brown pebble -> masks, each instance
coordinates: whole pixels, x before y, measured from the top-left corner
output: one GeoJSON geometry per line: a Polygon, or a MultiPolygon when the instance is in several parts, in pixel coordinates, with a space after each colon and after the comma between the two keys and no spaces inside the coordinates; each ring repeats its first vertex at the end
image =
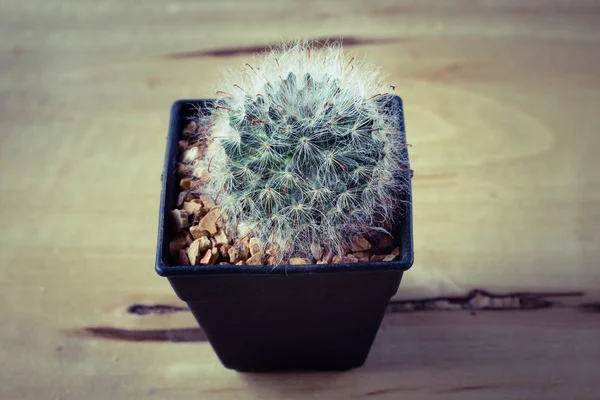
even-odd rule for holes
{"type": "Polygon", "coordinates": [[[260,239],[255,237],[254,237],[249,240],[249,245],[248,245],[251,256],[256,256],[254,255],[260,254],[262,255],[260,239]]]}
{"type": "Polygon", "coordinates": [[[371,249],[372,246],[370,242],[363,237],[361,236],[358,236],[354,237],[350,244],[350,249],[354,252],[360,252],[365,251],[371,249]]]}
{"type": "Polygon", "coordinates": [[[340,255],[345,255],[345,254],[349,253],[350,249],[349,248],[349,244],[345,242],[342,242],[340,251],[341,249],[340,255]]]}
{"type": "Polygon", "coordinates": [[[317,264],[329,264],[327,262],[320,260],[315,263],[317,264]]]}
{"type": "Polygon", "coordinates": [[[393,239],[388,235],[386,235],[377,241],[377,248],[380,250],[385,250],[393,247],[394,245],[393,239]]]}
{"type": "Polygon", "coordinates": [[[370,261],[373,262],[379,262],[383,261],[386,256],[384,255],[373,255],[370,257],[370,261]]]}
{"type": "Polygon", "coordinates": [[[196,226],[199,222],[201,218],[200,214],[198,213],[194,213],[196,214],[192,214],[190,225],[192,226],[196,226]]]}
{"type": "Polygon", "coordinates": [[[194,239],[197,239],[201,237],[205,237],[210,235],[209,231],[200,227],[201,226],[196,225],[189,228],[190,233],[194,239]]]}
{"type": "Polygon", "coordinates": [[[189,191],[185,191],[186,195],[184,201],[191,201],[198,198],[193,194],[193,193],[189,191]]]}
{"type": "Polygon", "coordinates": [[[184,201],[182,205],[184,210],[190,215],[195,214],[199,214],[202,208],[202,204],[196,199],[195,199],[191,201],[184,201]]]}
{"type": "Polygon", "coordinates": [[[225,244],[221,246],[220,245],[219,250],[220,258],[224,261],[229,262],[230,260],[229,254],[230,246],[227,244],[225,244]]]}
{"type": "Polygon", "coordinates": [[[228,251],[229,259],[231,263],[237,264],[240,260],[240,255],[238,249],[235,247],[230,247],[228,251]]]}
{"type": "Polygon", "coordinates": [[[242,261],[238,261],[235,265],[246,265],[245,261],[241,260],[242,261]]]}
{"type": "Polygon", "coordinates": [[[228,243],[228,239],[226,235],[222,230],[218,230],[216,234],[215,233],[214,238],[216,241],[216,245],[218,246],[227,245],[228,243]]]}
{"type": "Polygon", "coordinates": [[[265,252],[267,255],[272,256],[277,256],[278,254],[278,247],[276,246],[270,246],[265,252]]]}
{"type": "Polygon", "coordinates": [[[355,257],[348,255],[342,257],[342,262],[345,263],[358,263],[359,260],[355,257]]]}
{"type": "Polygon", "coordinates": [[[239,240],[242,247],[248,248],[249,246],[249,241],[250,239],[248,235],[239,240]]]}
{"type": "Polygon", "coordinates": [[[178,164],[176,170],[176,174],[178,178],[182,178],[184,179],[190,176],[193,172],[192,168],[187,165],[182,164],[178,164]]]}
{"type": "Polygon", "coordinates": [[[200,157],[200,151],[198,147],[191,147],[187,149],[181,154],[181,161],[185,163],[190,163],[199,157],[200,157]]]}
{"type": "Polygon", "coordinates": [[[389,254],[384,257],[382,261],[387,262],[393,261],[395,260],[397,256],[393,254],[389,254]]]}
{"type": "Polygon", "coordinates": [[[182,178],[180,181],[180,188],[185,190],[189,190],[191,188],[192,184],[193,178],[187,177],[186,178],[182,178]]]}
{"type": "Polygon", "coordinates": [[[218,229],[217,230],[216,222],[220,217],[221,213],[218,208],[214,208],[208,212],[205,216],[201,218],[197,226],[199,230],[203,230],[208,232],[211,236],[216,234],[218,229]]]}
{"type": "Polygon", "coordinates": [[[189,142],[186,140],[181,140],[178,142],[179,150],[180,154],[184,152],[189,146],[189,142]]]}
{"type": "Polygon", "coordinates": [[[232,265],[230,263],[226,262],[219,262],[218,265],[232,265]]]}
{"type": "Polygon", "coordinates": [[[331,263],[334,255],[332,250],[330,248],[323,253],[321,260],[325,262],[326,263],[331,263]]]}
{"type": "Polygon", "coordinates": [[[187,212],[180,210],[176,209],[169,212],[170,217],[173,231],[176,233],[189,226],[188,216],[187,212]]]}
{"type": "Polygon", "coordinates": [[[218,259],[219,253],[217,248],[210,248],[212,249],[208,249],[200,261],[200,264],[207,265],[214,265],[218,259]]]}
{"type": "Polygon", "coordinates": [[[338,264],[342,262],[342,257],[338,255],[336,255],[332,257],[331,263],[334,264],[338,264]]]}
{"type": "Polygon", "coordinates": [[[367,252],[357,252],[349,254],[349,255],[356,258],[361,262],[364,262],[369,261],[370,254],[367,252]]]}
{"type": "Polygon", "coordinates": [[[247,247],[238,247],[239,257],[240,260],[246,260],[250,257],[250,253],[247,247]]]}
{"type": "Polygon", "coordinates": [[[198,165],[194,165],[192,172],[192,176],[195,178],[199,179],[203,177],[203,172],[202,168],[198,165]]]}
{"type": "Polygon", "coordinates": [[[190,262],[187,254],[185,250],[181,249],[179,252],[178,263],[180,265],[190,265],[190,262]]]}
{"type": "Polygon", "coordinates": [[[192,121],[188,123],[188,124],[183,130],[182,135],[187,138],[195,134],[198,128],[198,124],[194,121],[192,121]]]}
{"type": "Polygon", "coordinates": [[[199,252],[203,253],[211,247],[211,244],[209,239],[205,236],[202,236],[193,241],[192,244],[197,243],[198,249],[199,247],[199,252]]]}
{"type": "Polygon", "coordinates": [[[172,257],[174,258],[178,257],[180,250],[182,250],[187,244],[184,236],[180,235],[179,235],[170,241],[169,246],[169,251],[172,257]]]}
{"type": "Polygon", "coordinates": [[[191,265],[198,265],[200,261],[200,256],[202,252],[200,249],[200,242],[199,240],[195,240],[189,247],[187,250],[187,254],[191,265]]]}
{"type": "Polygon", "coordinates": [[[249,265],[262,265],[263,263],[263,255],[260,253],[258,253],[248,259],[247,258],[246,264],[249,265]]]}
{"type": "Polygon", "coordinates": [[[320,260],[323,254],[323,248],[317,243],[312,243],[310,247],[311,253],[313,257],[317,260],[320,260]]]}
{"type": "Polygon", "coordinates": [[[200,194],[200,199],[205,207],[210,209],[216,206],[215,202],[213,200],[210,196],[203,194],[201,196],[200,194]]]}
{"type": "Polygon", "coordinates": [[[274,245],[270,247],[265,251],[265,252],[268,257],[267,256],[267,261],[268,265],[275,265],[279,263],[280,261],[280,256],[279,247],[275,245],[274,245]]]}
{"type": "Polygon", "coordinates": [[[400,252],[399,248],[397,247],[393,249],[390,254],[392,255],[399,256],[400,252]]]}
{"type": "Polygon", "coordinates": [[[179,193],[178,196],[176,203],[176,207],[180,208],[183,204],[187,195],[187,191],[183,191],[179,193]]]}
{"type": "Polygon", "coordinates": [[[184,232],[184,236],[185,240],[187,246],[191,245],[191,244],[193,241],[194,240],[189,232],[190,231],[185,230],[184,232]]]}
{"type": "Polygon", "coordinates": [[[289,264],[292,265],[308,265],[312,264],[311,260],[310,260],[307,258],[295,257],[293,257],[289,259],[289,264]]]}

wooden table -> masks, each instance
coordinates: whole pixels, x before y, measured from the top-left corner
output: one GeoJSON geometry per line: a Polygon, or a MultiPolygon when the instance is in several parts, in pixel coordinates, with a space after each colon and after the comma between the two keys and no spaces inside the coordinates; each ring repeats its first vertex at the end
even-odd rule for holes
{"type": "Polygon", "coordinates": [[[0,288],[2,298],[0,340],[0,398],[5,399],[305,399],[433,399],[598,399],[600,395],[600,172],[600,3],[591,1],[358,1],[306,2],[292,1],[162,1],[4,0],[0,6],[0,288]],[[239,66],[258,47],[303,36],[344,39],[347,48],[380,64],[406,105],[406,119],[413,165],[416,259],[385,319],[366,366],[347,373],[243,375],[224,369],[167,282],[153,272],[160,179],[170,103],[179,98],[212,97],[222,68],[239,66]]]}

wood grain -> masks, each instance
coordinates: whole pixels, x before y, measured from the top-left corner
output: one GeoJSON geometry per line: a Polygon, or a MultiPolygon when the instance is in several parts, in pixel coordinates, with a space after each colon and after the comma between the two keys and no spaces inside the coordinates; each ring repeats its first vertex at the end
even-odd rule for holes
{"type": "Polygon", "coordinates": [[[3,305],[0,311],[0,399],[213,398],[249,399],[304,398],[490,398],[594,399],[600,391],[600,313],[600,167],[596,158],[600,143],[600,3],[591,0],[569,1],[351,1],[306,2],[162,1],[4,0],[0,6],[0,287],[3,305]],[[160,176],[170,104],[176,99],[211,97],[217,89],[221,69],[242,65],[249,53],[270,44],[305,36],[344,39],[350,51],[379,63],[404,101],[414,176],[415,266],[406,275],[364,368],[346,373],[267,375],[240,375],[222,368],[188,311],[162,312],[154,306],[182,307],[166,281],[153,272],[160,176]],[[478,288],[497,294],[526,294],[514,304],[534,298],[548,307],[471,310],[469,292],[478,288]],[[576,292],[579,296],[542,296],[576,292]]]}

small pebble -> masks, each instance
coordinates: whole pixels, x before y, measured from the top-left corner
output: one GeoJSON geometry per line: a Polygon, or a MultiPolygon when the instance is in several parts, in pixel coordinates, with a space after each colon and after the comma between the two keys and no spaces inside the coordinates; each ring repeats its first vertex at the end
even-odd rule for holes
{"type": "Polygon", "coordinates": [[[293,257],[289,259],[289,264],[292,265],[308,265],[312,264],[311,260],[310,260],[307,258],[293,257]]]}
{"type": "Polygon", "coordinates": [[[200,199],[205,207],[210,209],[215,207],[216,205],[215,203],[210,196],[203,194],[201,196],[200,194],[200,199]]]}
{"type": "Polygon", "coordinates": [[[189,146],[189,142],[186,140],[180,140],[178,143],[179,147],[179,151],[181,155],[189,146]]]}
{"type": "Polygon", "coordinates": [[[369,241],[367,241],[364,237],[360,236],[356,236],[351,242],[350,245],[350,249],[354,252],[360,252],[365,251],[371,249],[372,246],[369,241]]]}
{"type": "Polygon", "coordinates": [[[181,265],[190,265],[190,262],[186,251],[182,249],[179,253],[178,264],[181,265]]]}
{"type": "Polygon", "coordinates": [[[186,244],[186,246],[190,246],[193,241],[193,239],[189,231],[184,231],[184,236],[186,244]]]}
{"type": "Polygon", "coordinates": [[[201,218],[197,226],[199,230],[203,230],[208,232],[211,236],[216,234],[218,230],[216,224],[216,222],[219,218],[220,220],[221,212],[218,208],[212,208],[205,216],[201,218]]]}
{"type": "Polygon", "coordinates": [[[246,265],[262,265],[263,263],[263,255],[260,253],[258,253],[248,259],[247,258],[246,265]]]}
{"type": "Polygon", "coordinates": [[[321,260],[325,262],[326,263],[331,263],[334,255],[332,250],[328,249],[323,254],[321,260]]]}
{"type": "Polygon", "coordinates": [[[197,239],[190,245],[187,251],[187,255],[189,259],[190,264],[193,265],[198,265],[200,261],[200,256],[203,250],[200,249],[200,241],[201,240],[197,239]]]}
{"type": "Polygon", "coordinates": [[[196,240],[199,244],[199,248],[200,252],[204,252],[210,248],[211,246],[210,240],[205,236],[204,236],[197,239],[196,240]]]}
{"type": "Polygon", "coordinates": [[[216,245],[218,246],[227,245],[228,243],[228,239],[226,235],[222,230],[217,230],[219,231],[215,234],[214,238],[216,241],[216,245]]]}
{"type": "MultiPolygon", "coordinates": [[[[176,169],[176,176],[182,179],[188,178],[192,173],[192,168],[186,165],[180,164],[179,163],[176,169]]],[[[188,190],[190,185],[191,184],[188,184],[188,190]]]]}
{"type": "Polygon", "coordinates": [[[227,243],[219,247],[220,258],[225,262],[229,262],[230,260],[229,253],[230,247],[227,243]]]}
{"type": "Polygon", "coordinates": [[[369,261],[370,254],[367,252],[357,252],[349,254],[353,257],[357,258],[360,262],[364,262],[369,261]]]}
{"type": "Polygon", "coordinates": [[[183,152],[181,156],[181,161],[185,163],[190,163],[196,159],[200,156],[200,151],[198,147],[191,147],[183,152]]]}
{"type": "Polygon", "coordinates": [[[312,256],[317,260],[320,260],[323,254],[323,250],[321,246],[317,243],[313,242],[310,248],[312,256]]]}
{"type": "Polygon", "coordinates": [[[188,138],[196,133],[196,132],[198,128],[198,124],[194,121],[192,121],[184,128],[182,133],[184,137],[188,138]]]}
{"type": "Polygon", "coordinates": [[[394,245],[393,239],[388,235],[384,235],[377,243],[377,247],[379,250],[383,250],[388,249],[393,247],[394,245]]]}
{"type": "Polygon", "coordinates": [[[246,260],[250,257],[250,253],[247,247],[240,247],[238,248],[239,258],[241,260],[246,260]]]}
{"type": "Polygon", "coordinates": [[[200,212],[202,208],[202,204],[196,199],[193,199],[195,200],[183,202],[182,207],[183,205],[183,208],[189,215],[194,214],[200,213],[200,212]]]}
{"type": "Polygon", "coordinates": [[[176,233],[189,226],[188,216],[187,212],[180,210],[176,209],[169,212],[171,220],[173,231],[176,233]]]}
{"type": "Polygon", "coordinates": [[[178,196],[176,203],[176,207],[180,208],[183,204],[187,195],[187,191],[183,191],[179,193],[178,196]]]}
{"type": "Polygon", "coordinates": [[[185,190],[189,190],[191,188],[192,184],[193,178],[189,177],[185,177],[180,180],[180,188],[185,190]]]}
{"type": "Polygon", "coordinates": [[[262,254],[261,250],[261,246],[260,239],[254,237],[249,240],[249,249],[251,256],[254,256],[258,254],[262,254]]]}
{"type": "Polygon", "coordinates": [[[240,255],[238,249],[235,247],[230,247],[228,251],[229,259],[231,263],[237,264],[240,260],[240,255]]]}
{"type": "Polygon", "coordinates": [[[206,251],[206,252],[200,261],[200,264],[205,265],[214,265],[218,259],[219,254],[217,248],[212,248],[206,251]]]}
{"type": "Polygon", "coordinates": [[[182,235],[176,235],[175,238],[170,241],[169,246],[169,251],[172,257],[174,258],[178,256],[180,250],[187,246],[186,240],[184,236],[182,235]]]}
{"type": "Polygon", "coordinates": [[[397,256],[392,254],[389,254],[384,257],[382,261],[387,262],[393,261],[395,260],[397,256]]]}

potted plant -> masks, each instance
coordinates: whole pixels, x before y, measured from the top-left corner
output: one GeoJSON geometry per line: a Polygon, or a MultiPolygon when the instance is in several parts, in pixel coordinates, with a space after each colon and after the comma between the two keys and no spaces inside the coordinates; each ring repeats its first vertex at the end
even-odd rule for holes
{"type": "Polygon", "coordinates": [[[290,369],[344,370],[363,365],[391,296],[396,292],[404,271],[413,264],[410,172],[401,99],[384,91],[377,67],[346,57],[339,43],[322,45],[306,41],[278,47],[244,65],[244,70],[230,78],[216,100],[179,100],[173,104],[163,173],[156,264],[158,274],[167,278],[178,296],[187,303],[223,364],[239,371],[266,371],[290,369]]]}

